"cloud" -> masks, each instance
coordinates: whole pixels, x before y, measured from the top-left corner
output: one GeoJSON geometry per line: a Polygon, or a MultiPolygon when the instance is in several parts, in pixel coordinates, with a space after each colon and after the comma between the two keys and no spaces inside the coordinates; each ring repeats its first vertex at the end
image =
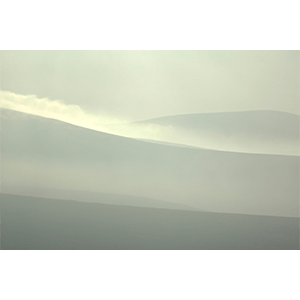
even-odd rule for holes
{"type": "Polygon", "coordinates": [[[47,98],[39,98],[35,95],[20,95],[7,91],[0,91],[1,107],[26,113],[59,120],[75,125],[94,130],[131,138],[154,140],[194,146],[203,146],[195,137],[187,135],[187,133],[181,133],[179,129],[169,125],[164,126],[155,124],[136,124],[130,123],[125,119],[117,118],[96,114],[92,114],[84,110],[79,105],[69,105],[59,100],[51,100],[47,98]]]}
{"type": "Polygon", "coordinates": [[[69,105],[60,100],[51,100],[47,98],[39,98],[35,95],[20,95],[7,91],[0,91],[0,107],[31,114],[37,115],[43,117],[55,119],[86,128],[118,135],[135,138],[155,139],[160,140],[166,140],[168,135],[174,130],[168,126],[161,126],[152,124],[148,125],[135,125],[131,124],[125,119],[117,118],[96,114],[92,114],[84,110],[78,105],[69,105]]]}
{"type": "Polygon", "coordinates": [[[19,95],[11,92],[5,91],[1,91],[1,107],[18,111],[31,114],[38,115],[43,117],[56,119],[77,125],[85,127],[93,127],[95,130],[95,126],[99,128],[101,124],[118,122],[121,121],[112,118],[108,118],[103,116],[98,116],[88,113],[82,109],[77,105],[66,105],[63,101],[57,100],[51,100],[47,98],[38,98],[34,95],[19,95]]]}
{"type": "Polygon", "coordinates": [[[60,120],[71,124],[90,129],[126,137],[131,138],[151,140],[176,144],[226,151],[253,153],[267,153],[291,155],[299,155],[298,145],[298,141],[275,140],[272,136],[267,136],[263,139],[256,136],[252,137],[248,135],[234,136],[229,136],[216,131],[205,131],[205,129],[198,132],[184,129],[180,127],[176,127],[169,124],[165,125],[148,123],[130,123],[128,120],[114,117],[91,113],[84,110],[78,105],[69,105],[59,100],[51,100],[47,98],[39,98],[34,95],[20,95],[6,91],[0,91],[1,107],[48,118],[60,120]]]}

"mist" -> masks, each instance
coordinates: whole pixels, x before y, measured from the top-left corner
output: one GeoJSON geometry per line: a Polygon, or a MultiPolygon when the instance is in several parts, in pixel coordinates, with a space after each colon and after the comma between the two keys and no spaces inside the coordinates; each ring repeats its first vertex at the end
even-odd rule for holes
{"type": "Polygon", "coordinates": [[[299,134],[300,126],[299,103],[299,53],[295,51],[15,51],[1,51],[1,85],[0,89],[1,137],[1,225],[4,249],[299,249],[299,134]]]}
{"type": "Polygon", "coordinates": [[[150,140],[217,150],[250,153],[280,154],[287,155],[299,155],[299,139],[300,117],[294,114],[272,111],[260,111],[200,114],[193,114],[173,116],[136,122],[132,122],[128,120],[101,114],[95,114],[89,113],[77,105],[68,105],[58,100],[52,101],[46,98],[39,99],[34,95],[19,95],[9,92],[1,91],[1,107],[44,117],[58,120],[82,127],[125,137],[150,140]]]}
{"type": "Polygon", "coordinates": [[[83,190],[139,196],[189,205],[199,209],[222,212],[285,216],[298,216],[299,174],[299,158],[294,156],[251,154],[195,148],[178,147],[146,142],[87,129],[58,121],[2,109],[2,185],[21,185],[51,188],[83,190]]]}

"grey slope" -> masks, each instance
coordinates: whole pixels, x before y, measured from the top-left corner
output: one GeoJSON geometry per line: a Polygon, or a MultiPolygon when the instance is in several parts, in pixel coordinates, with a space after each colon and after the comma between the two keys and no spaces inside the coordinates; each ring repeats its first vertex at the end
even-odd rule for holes
{"type": "Polygon", "coordinates": [[[203,113],[168,116],[137,122],[135,123],[152,123],[164,125],[174,125],[188,130],[192,130],[196,131],[206,129],[216,130],[225,134],[234,134],[238,133],[243,134],[249,134],[265,136],[265,135],[272,136],[276,136],[282,138],[299,138],[299,115],[277,111],[257,110],[259,111],[245,111],[233,112],[211,113],[203,113]]]}
{"type": "Polygon", "coordinates": [[[1,234],[1,243],[2,249],[12,250],[21,249],[35,250],[40,249],[50,250],[55,249],[59,250],[68,249],[105,250],[218,250],[285,250],[299,249],[299,218],[291,218],[202,212],[134,207],[80,202],[1,194],[0,202],[2,215],[1,234]]]}
{"type": "Polygon", "coordinates": [[[2,109],[2,185],[31,186],[60,189],[82,190],[105,193],[124,194],[150,198],[189,205],[200,209],[219,212],[283,216],[299,216],[299,158],[295,156],[236,153],[231,152],[186,148],[150,143],[90,130],[58,121],[2,109]]]}
{"type": "Polygon", "coordinates": [[[71,190],[48,188],[41,188],[26,186],[11,186],[7,185],[2,188],[1,192],[6,194],[37,197],[56,199],[71,200],[85,202],[98,203],[114,205],[120,205],[142,207],[147,207],[167,209],[186,210],[199,211],[199,210],[190,206],[178,203],[175,203],[142,197],[135,196],[129,195],[124,195],[107,193],[93,192],[87,191],[71,190]]]}
{"type": "MultiPolygon", "coordinates": [[[[239,112],[204,113],[170,116],[163,117],[137,122],[134,124],[141,125],[157,125],[174,128],[180,136],[191,136],[190,143],[208,148],[218,148],[230,151],[278,154],[299,155],[299,141],[300,119],[299,115],[284,112],[274,111],[243,111],[239,112]]],[[[190,141],[186,138],[185,141],[190,141]]]]}

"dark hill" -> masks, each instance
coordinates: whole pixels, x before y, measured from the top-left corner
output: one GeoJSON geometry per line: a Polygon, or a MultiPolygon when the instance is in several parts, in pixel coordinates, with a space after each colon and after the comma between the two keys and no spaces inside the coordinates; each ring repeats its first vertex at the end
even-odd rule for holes
{"type": "Polygon", "coordinates": [[[13,250],[57,249],[116,250],[216,250],[236,249],[245,250],[255,249],[260,250],[299,249],[299,218],[293,218],[200,212],[121,206],[61,200],[38,198],[1,194],[1,227],[2,249],[13,250]]]}

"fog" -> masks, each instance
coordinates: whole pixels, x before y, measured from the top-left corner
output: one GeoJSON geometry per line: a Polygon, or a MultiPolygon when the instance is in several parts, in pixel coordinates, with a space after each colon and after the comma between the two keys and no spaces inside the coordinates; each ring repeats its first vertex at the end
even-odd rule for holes
{"type": "Polygon", "coordinates": [[[77,105],[68,105],[61,101],[52,101],[46,98],[38,98],[34,95],[20,95],[5,91],[1,91],[1,107],[22,112],[59,120],[82,127],[99,131],[132,138],[152,140],[210,149],[238,152],[292,155],[299,155],[299,137],[300,115],[275,111],[256,111],[194,114],[170,116],[137,122],[129,122],[129,120],[106,115],[87,112],[77,105]]]}
{"type": "Polygon", "coordinates": [[[300,127],[299,104],[299,51],[1,51],[1,84],[0,88],[1,126],[1,226],[4,230],[4,246],[8,249],[299,249],[299,133],[300,127]]]}
{"type": "Polygon", "coordinates": [[[180,147],[156,144],[118,136],[87,129],[58,121],[8,110],[2,108],[2,186],[15,185],[90,191],[140,196],[161,200],[185,204],[199,209],[220,212],[283,216],[299,216],[299,158],[295,156],[236,153],[232,152],[180,147]]]}

